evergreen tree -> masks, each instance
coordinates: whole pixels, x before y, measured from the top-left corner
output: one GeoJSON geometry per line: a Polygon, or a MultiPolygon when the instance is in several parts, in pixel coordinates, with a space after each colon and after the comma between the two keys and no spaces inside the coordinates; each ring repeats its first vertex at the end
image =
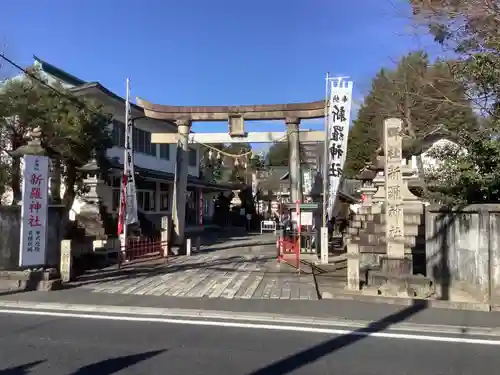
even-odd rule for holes
{"type": "MultiPolygon", "coordinates": [[[[471,131],[476,129],[476,119],[469,101],[466,95],[464,86],[453,79],[453,74],[446,62],[440,60],[431,65],[427,56],[424,52],[414,52],[402,58],[395,69],[391,70],[382,69],[377,75],[373,81],[371,90],[360,109],[358,117],[350,131],[345,171],[346,177],[353,177],[373,158],[375,150],[382,144],[383,121],[388,118],[395,117],[403,120],[403,135],[405,139],[405,147],[410,148],[418,143],[421,138],[438,127],[442,127],[454,133],[462,132],[467,129],[471,131]]],[[[419,173],[423,179],[423,170],[420,159],[419,164],[419,173]]]]}
{"type": "MultiPolygon", "coordinates": [[[[0,88],[0,149],[4,156],[9,152],[27,143],[28,132],[39,126],[42,130],[42,144],[59,159],[59,165],[54,166],[61,172],[66,187],[62,203],[69,209],[72,205],[76,195],[84,192],[83,175],[77,170],[90,160],[95,154],[102,163],[106,163],[105,150],[111,146],[111,138],[107,128],[112,117],[104,113],[101,106],[88,100],[76,97],[59,85],[55,85],[52,89],[43,84],[43,80],[37,70],[31,68],[28,75],[6,81],[0,88]]],[[[10,173],[0,173],[0,178],[9,179],[3,183],[9,185],[13,193],[13,205],[21,199],[20,159],[6,160],[11,165],[10,173]]]]}

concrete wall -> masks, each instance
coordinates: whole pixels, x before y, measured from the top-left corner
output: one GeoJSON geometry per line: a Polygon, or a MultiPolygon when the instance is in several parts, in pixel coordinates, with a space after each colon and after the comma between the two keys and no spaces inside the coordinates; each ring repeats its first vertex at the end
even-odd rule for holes
{"type": "Polygon", "coordinates": [[[446,294],[447,286],[464,290],[478,297],[482,298],[485,302],[500,303],[500,204],[481,204],[452,209],[432,206],[426,207],[426,251],[427,275],[431,277],[444,286],[443,291],[446,294]]]}
{"type": "MultiPolygon", "coordinates": [[[[20,233],[21,213],[20,206],[0,206],[0,269],[11,270],[18,268],[20,243],[20,233]]],[[[49,207],[48,220],[48,225],[46,259],[47,265],[58,267],[60,256],[60,244],[63,236],[61,223],[62,221],[61,210],[57,207],[49,207]]]]}

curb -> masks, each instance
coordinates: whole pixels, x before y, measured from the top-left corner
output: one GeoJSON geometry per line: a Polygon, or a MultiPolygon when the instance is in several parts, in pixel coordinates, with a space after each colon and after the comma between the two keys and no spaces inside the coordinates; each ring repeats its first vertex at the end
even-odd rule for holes
{"type": "MultiPolygon", "coordinates": [[[[232,312],[209,310],[166,308],[134,307],[125,306],[70,304],[11,301],[0,301],[0,310],[16,309],[25,313],[34,312],[41,312],[47,315],[51,313],[86,314],[89,316],[101,314],[128,317],[132,315],[137,317],[183,319],[189,318],[208,321],[210,319],[221,321],[264,323],[313,327],[322,327],[341,328],[355,331],[360,330],[368,332],[372,330],[377,331],[377,323],[369,321],[358,321],[341,318],[322,318],[291,316],[279,314],[232,312]]],[[[449,334],[455,335],[500,337],[500,329],[496,327],[474,327],[450,325],[420,324],[399,322],[384,328],[390,331],[449,334]]]]}
{"type": "Polygon", "coordinates": [[[339,293],[334,295],[329,292],[320,292],[321,299],[330,300],[343,300],[367,302],[381,304],[408,306],[416,304],[425,304],[431,308],[474,311],[491,312],[500,312],[500,306],[495,305],[491,305],[487,303],[460,302],[425,299],[415,299],[399,297],[385,297],[361,295],[352,295],[339,293]]]}

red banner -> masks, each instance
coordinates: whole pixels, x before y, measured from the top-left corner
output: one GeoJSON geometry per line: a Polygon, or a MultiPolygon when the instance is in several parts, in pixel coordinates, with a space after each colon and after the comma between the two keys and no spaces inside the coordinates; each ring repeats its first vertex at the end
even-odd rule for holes
{"type": "Polygon", "coordinates": [[[126,203],[127,199],[126,194],[126,188],[128,180],[127,175],[124,174],[123,177],[121,189],[120,202],[119,212],[118,219],[118,225],[117,232],[118,236],[122,234],[123,232],[124,223],[126,208],[126,203]]]}

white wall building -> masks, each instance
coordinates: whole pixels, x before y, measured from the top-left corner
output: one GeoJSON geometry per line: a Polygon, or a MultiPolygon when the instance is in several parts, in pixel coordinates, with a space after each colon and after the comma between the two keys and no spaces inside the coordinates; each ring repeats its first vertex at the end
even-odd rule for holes
{"type": "MultiPolygon", "coordinates": [[[[161,217],[171,213],[176,152],[175,145],[151,143],[151,132],[177,132],[176,124],[172,122],[157,120],[145,117],[142,108],[132,104],[132,116],[135,120],[133,139],[134,160],[137,177],[136,179],[138,210],[158,228],[160,224],[161,217]]],[[[97,82],[86,82],[40,59],[35,56],[35,65],[39,67],[44,77],[50,83],[58,82],[75,95],[94,99],[103,105],[105,112],[112,114],[114,118],[108,128],[112,135],[113,147],[107,150],[107,156],[117,168],[105,185],[98,188],[100,199],[107,208],[108,212],[116,215],[119,207],[121,173],[123,166],[125,130],[124,120],[125,114],[125,100],[120,96],[112,92],[97,82]]],[[[222,191],[230,191],[229,187],[212,184],[200,180],[200,159],[197,145],[191,145],[188,157],[189,162],[187,195],[186,226],[199,225],[199,193],[203,194],[203,218],[205,223],[209,222],[212,217],[214,208],[213,198],[222,191]]],[[[74,220],[84,203],[82,199],[77,198],[72,208],[70,218],[74,220]]],[[[4,194],[3,202],[12,200],[12,192],[4,194]]]]}

